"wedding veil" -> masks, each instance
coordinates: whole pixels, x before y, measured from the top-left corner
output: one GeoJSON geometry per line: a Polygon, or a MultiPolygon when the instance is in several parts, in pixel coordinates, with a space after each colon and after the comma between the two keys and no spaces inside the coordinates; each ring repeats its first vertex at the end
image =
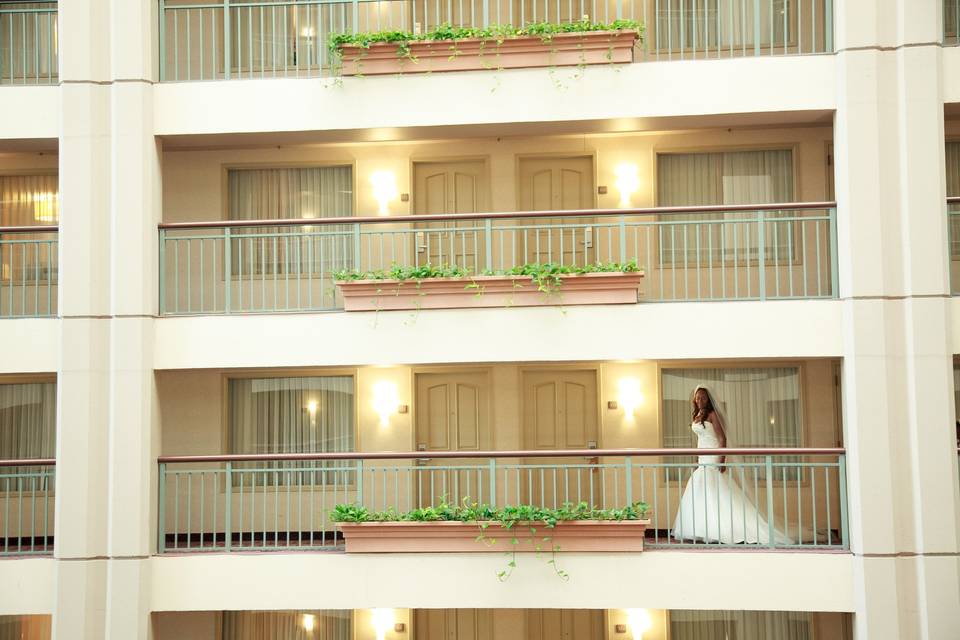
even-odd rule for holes
{"type": "Polygon", "coordinates": [[[730,434],[732,426],[727,419],[720,404],[711,390],[706,385],[697,385],[691,393],[691,405],[698,390],[704,390],[706,393],[713,409],[720,421],[724,432],[727,438],[727,447],[731,447],[730,440],[730,434]]]}

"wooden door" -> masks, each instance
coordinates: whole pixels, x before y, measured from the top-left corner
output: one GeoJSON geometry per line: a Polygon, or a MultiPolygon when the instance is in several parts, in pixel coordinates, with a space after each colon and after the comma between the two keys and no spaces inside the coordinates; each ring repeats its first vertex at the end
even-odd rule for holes
{"type": "MultiPolygon", "coordinates": [[[[414,168],[414,214],[427,214],[479,213],[488,210],[487,197],[488,192],[486,163],[482,160],[415,163],[414,168]]],[[[476,228],[483,226],[475,221],[465,221],[459,224],[447,223],[422,223],[417,225],[415,253],[416,264],[455,265],[469,268],[476,272],[484,268],[483,260],[485,243],[483,233],[476,228]]]]}
{"type": "Polygon", "coordinates": [[[444,498],[451,503],[460,503],[465,497],[475,501],[489,502],[486,468],[487,460],[454,458],[434,459],[429,458],[429,451],[470,451],[489,450],[492,445],[489,415],[489,376],[487,372],[443,372],[416,374],[416,445],[418,450],[426,452],[418,464],[416,495],[421,506],[434,505],[444,498]]]}
{"type": "Polygon", "coordinates": [[[414,640],[494,640],[493,631],[492,610],[474,609],[417,609],[414,613],[414,640]]]}
{"type": "Polygon", "coordinates": [[[531,609],[526,612],[527,640],[602,640],[604,636],[604,610],[576,609],[531,609]]]}
{"type": "MultiPolygon", "coordinates": [[[[523,441],[525,450],[546,450],[598,448],[598,400],[596,371],[590,370],[569,370],[524,371],[522,380],[523,398],[523,441]]],[[[508,496],[508,501],[527,503],[556,508],[566,502],[599,504],[602,479],[589,458],[536,458],[523,461],[527,468],[520,476],[518,485],[520,496],[508,496]]]]}
{"type": "MultiPolygon", "coordinates": [[[[521,158],[519,169],[520,210],[527,211],[594,209],[594,176],[592,156],[569,157],[521,158]]],[[[518,234],[519,251],[529,262],[583,265],[594,261],[593,232],[590,218],[537,218],[535,228],[518,234]]]]}

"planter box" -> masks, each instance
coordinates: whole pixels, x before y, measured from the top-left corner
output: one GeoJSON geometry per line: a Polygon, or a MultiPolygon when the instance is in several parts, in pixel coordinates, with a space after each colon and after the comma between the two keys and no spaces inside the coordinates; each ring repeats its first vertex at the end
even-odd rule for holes
{"type": "Polygon", "coordinates": [[[524,36],[506,39],[499,44],[494,40],[473,39],[429,41],[417,41],[409,43],[410,57],[399,55],[397,43],[375,43],[366,48],[356,45],[341,46],[342,74],[346,76],[481,70],[622,63],[633,62],[634,45],[639,36],[636,30],[623,30],[557,34],[545,43],[539,36],[524,36]]]}
{"type": "Polygon", "coordinates": [[[540,523],[532,523],[538,530],[532,535],[526,525],[516,525],[509,530],[492,523],[483,534],[496,542],[475,540],[480,533],[477,523],[453,522],[396,522],[374,523],[337,523],[345,539],[345,550],[349,553],[458,552],[506,552],[514,549],[519,552],[534,552],[539,544],[542,551],[548,552],[555,546],[559,546],[561,552],[639,552],[643,550],[644,532],[650,520],[627,520],[623,521],[580,521],[560,522],[553,530],[540,523]],[[518,546],[510,543],[515,536],[519,541],[518,546]],[[543,537],[551,537],[550,542],[544,542],[543,537]]]}
{"type": "Polygon", "coordinates": [[[342,293],[345,311],[402,310],[455,308],[608,304],[630,304],[638,302],[638,293],[643,274],[639,272],[612,272],[562,276],[562,285],[554,292],[541,292],[529,276],[482,276],[459,278],[435,278],[418,281],[376,280],[361,280],[336,282],[342,293]]]}

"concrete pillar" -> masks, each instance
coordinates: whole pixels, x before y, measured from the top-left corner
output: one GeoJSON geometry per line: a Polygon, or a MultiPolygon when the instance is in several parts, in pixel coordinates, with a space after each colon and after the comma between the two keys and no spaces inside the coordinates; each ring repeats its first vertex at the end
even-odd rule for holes
{"type": "Polygon", "coordinates": [[[857,558],[855,632],[856,638],[942,638],[952,636],[960,626],[960,525],[956,451],[954,442],[947,239],[943,150],[944,142],[939,0],[846,0],[837,4],[838,105],[835,126],[836,186],[838,209],[840,292],[844,309],[843,393],[845,440],[848,451],[851,546],[857,558]]]}
{"type": "Polygon", "coordinates": [[[60,5],[61,101],[60,167],[62,208],[60,309],[62,314],[61,363],[58,379],[58,441],[56,543],[56,600],[53,622],[53,638],[149,638],[149,557],[155,549],[156,456],[160,447],[153,365],[153,333],[158,284],[156,225],[160,218],[160,149],[153,135],[152,91],[155,74],[156,1],[148,0],[71,0],[60,5]]]}

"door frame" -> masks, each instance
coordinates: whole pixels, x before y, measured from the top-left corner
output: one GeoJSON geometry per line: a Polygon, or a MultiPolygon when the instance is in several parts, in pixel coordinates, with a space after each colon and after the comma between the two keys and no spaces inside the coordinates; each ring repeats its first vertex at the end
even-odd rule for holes
{"type": "Polygon", "coordinates": [[[491,156],[487,154],[473,154],[460,156],[438,155],[423,155],[411,154],[408,160],[408,174],[409,178],[408,191],[410,198],[408,209],[408,214],[417,215],[416,168],[417,164],[434,164],[468,162],[483,162],[483,174],[486,181],[486,188],[483,193],[484,204],[486,209],[492,209],[492,191],[491,156]]]}
{"type": "Polygon", "coordinates": [[[417,376],[423,374],[483,374],[487,384],[487,413],[491,421],[491,429],[490,438],[491,448],[495,450],[497,445],[496,430],[492,420],[495,403],[493,383],[493,366],[476,366],[470,365],[463,367],[452,365],[428,365],[424,366],[410,367],[410,386],[411,392],[410,410],[411,426],[409,438],[410,446],[409,451],[416,451],[417,442],[418,416],[419,409],[417,399],[417,376]]]}
{"type": "Polygon", "coordinates": [[[592,177],[593,183],[591,209],[598,209],[598,195],[597,191],[599,179],[598,172],[598,151],[594,148],[580,152],[574,151],[561,151],[537,153],[520,153],[515,155],[514,166],[515,204],[517,213],[522,211],[520,187],[521,164],[524,159],[557,159],[590,158],[592,166],[592,177]]]}
{"type": "Polygon", "coordinates": [[[524,420],[526,406],[524,377],[527,373],[561,371],[590,371],[594,373],[596,385],[595,385],[597,400],[595,409],[597,424],[597,448],[601,450],[603,439],[603,428],[602,395],[603,391],[602,378],[602,363],[587,363],[583,364],[573,363],[559,363],[555,365],[545,364],[533,364],[519,367],[520,381],[519,416],[519,424],[521,431],[521,447],[526,448],[526,432],[524,420]]]}

